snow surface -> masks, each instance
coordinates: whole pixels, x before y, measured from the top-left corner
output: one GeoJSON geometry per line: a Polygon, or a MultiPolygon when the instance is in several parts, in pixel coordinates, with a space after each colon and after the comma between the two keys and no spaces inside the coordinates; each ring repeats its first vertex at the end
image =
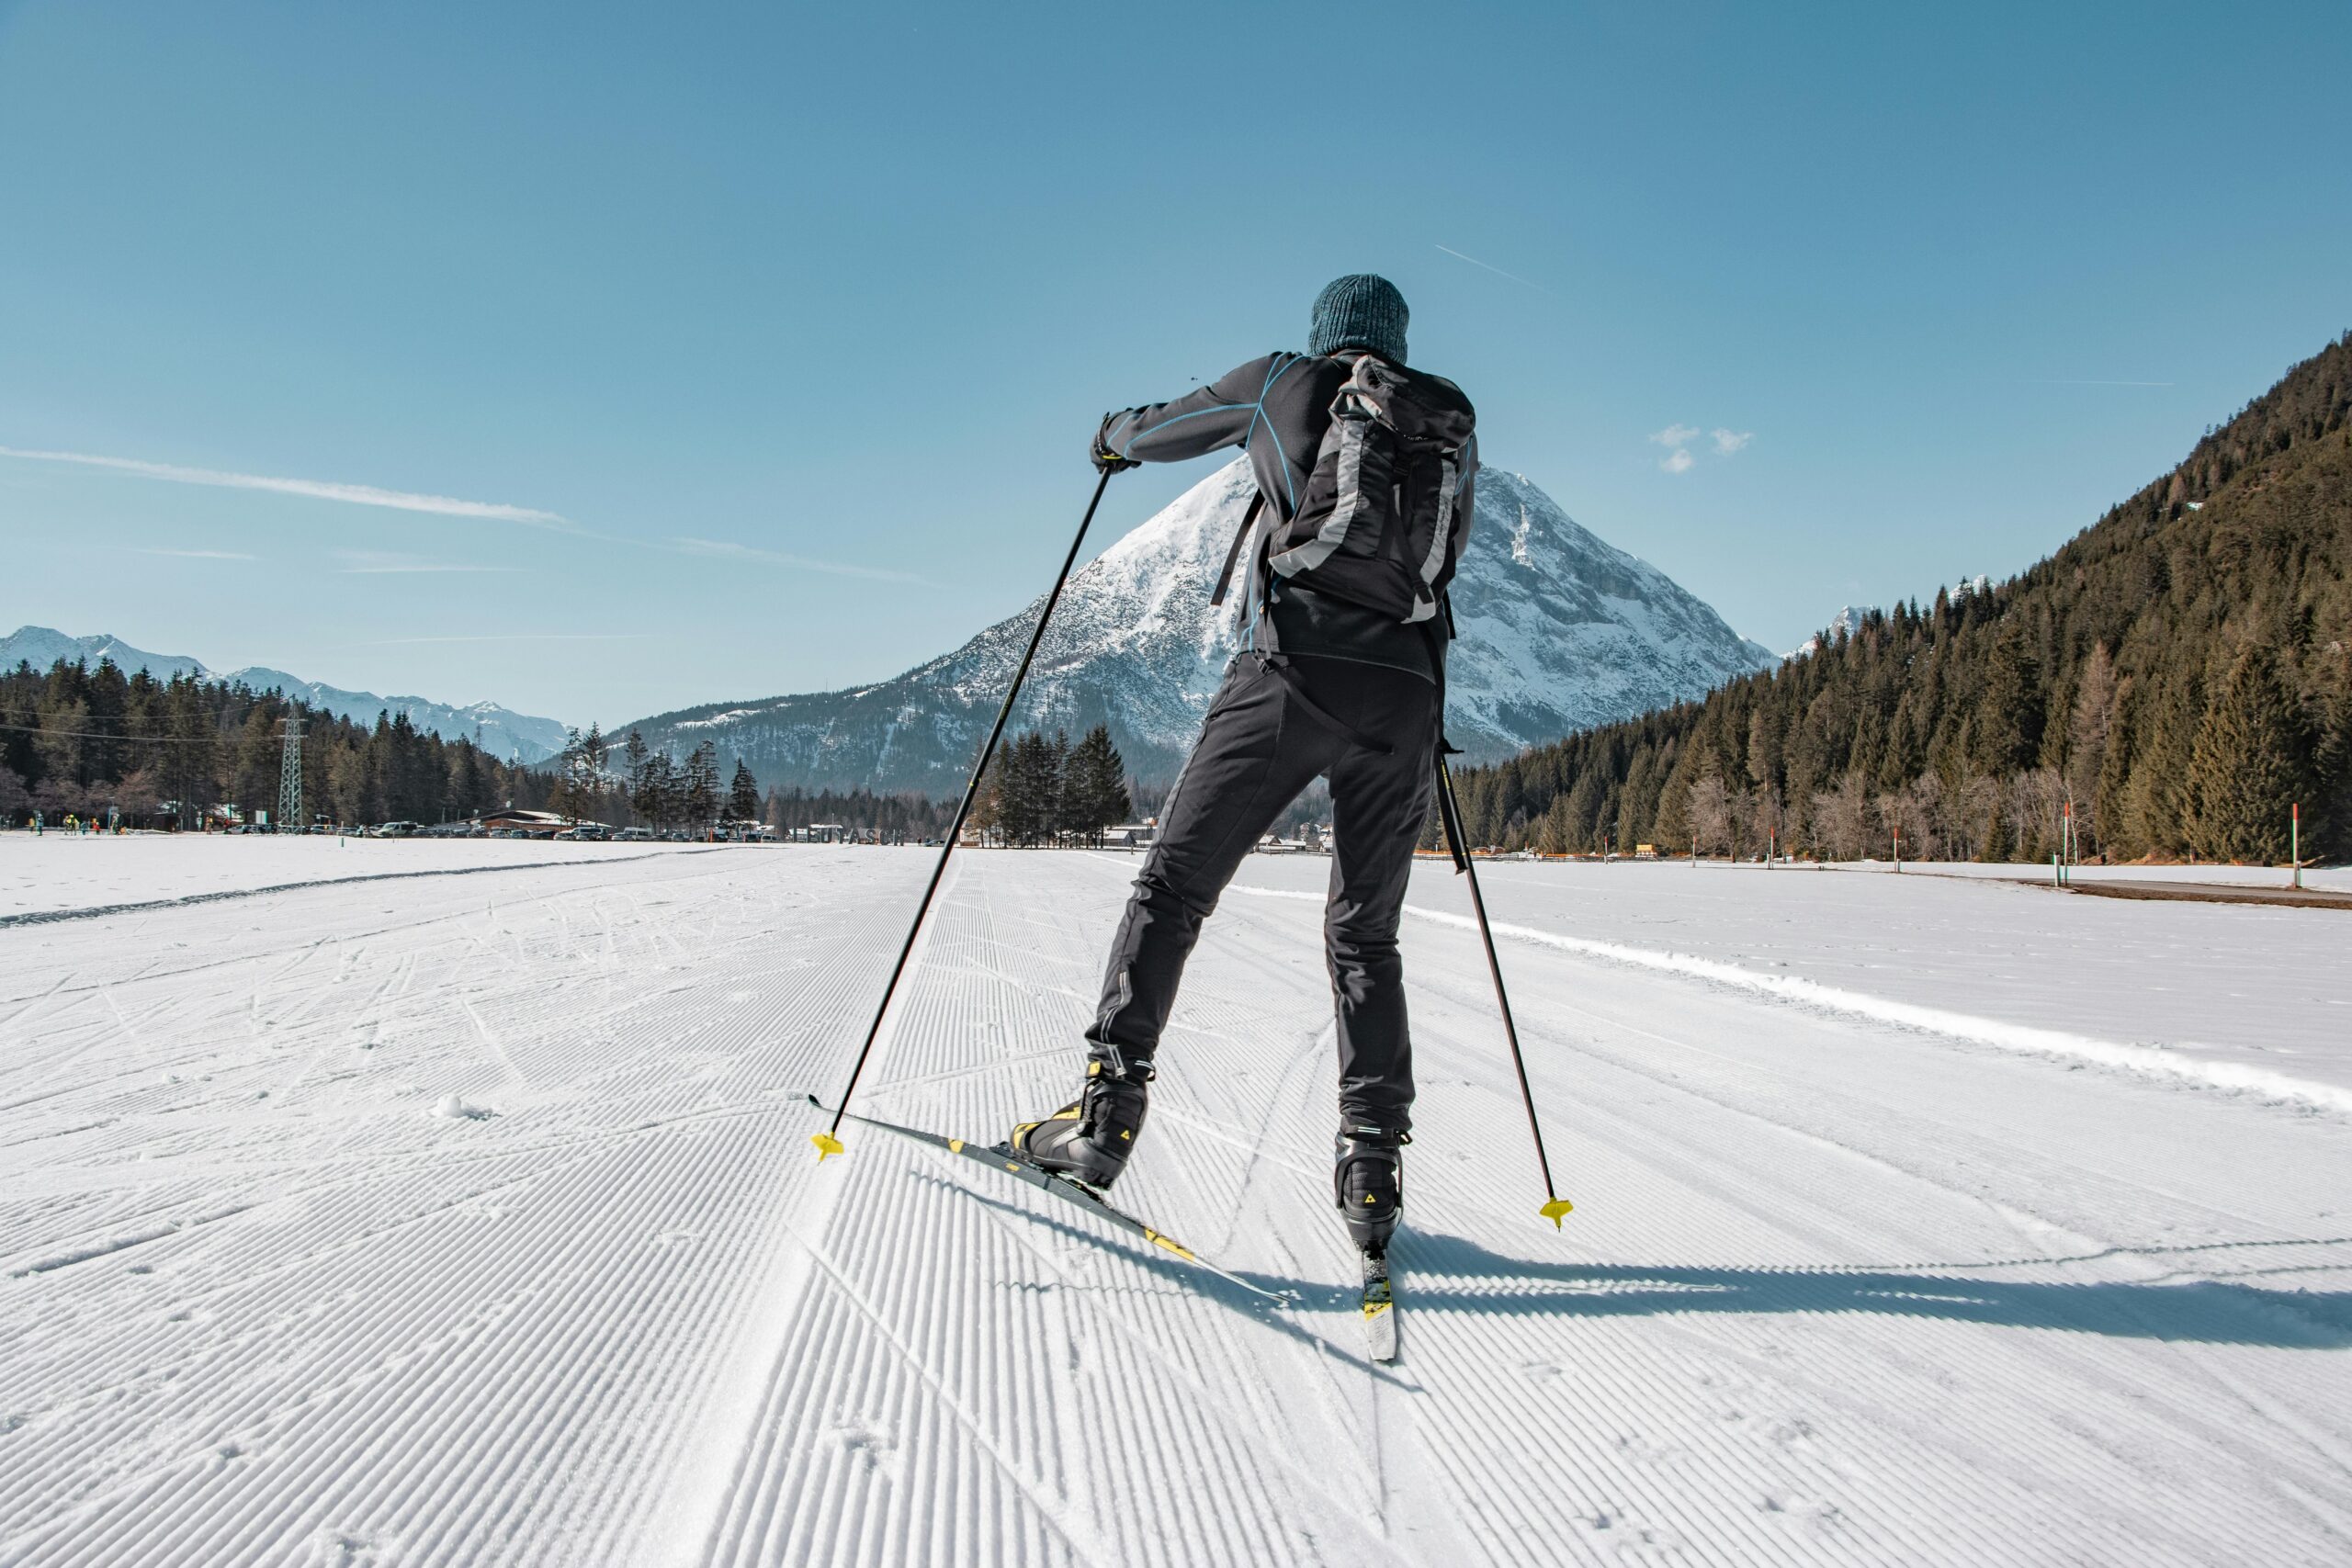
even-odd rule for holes
{"type": "Polygon", "coordinates": [[[649,845],[514,840],[323,839],[270,835],[80,835],[55,829],[38,836],[25,830],[0,831],[0,927],[72,913],[197,901],[311,883],[608,861],[692,851],[649,845]]]}
{"type": "MultiPolygon", "coordinates": [[[[931,860],[924,852],[809,847],[671,852],[487,874],[337,883],[354,847],[287,840],[302,887],[0,930],[0,1562],[1091,1563],[2302,1563],[2352,1556],[2352,1118],[2306,1103],[1970,1038],[1558,942],[1570,939],[1787,972],[1839,992],[2125,1041],[2178,1034],[2222,1053],[2298,1042],[2282,1073],[2345,1083],[2322,958],[2346,929],[2338,912],[2106,902],[1950,878],[1649,866],[1487,868],[1503,953],[1570,1218],[1549,1228],[1459,880],[1419,867],[1405,935],[1422,1094],[1399,1267],[1403,1360],[1363,1361],[1328,1187],[1331,1034],[1311,860],[1254,860],[1203,938],[1123,1202],[1223,1264],[1304,1299],[1283,1315],[970,1164],[853,1128],[847,1157],[814,1164],[802,1092],[835,1090],[931,860]]],[[[1134,860],[1114,854],[963,855],[863,1094],[865,1110],[984,1137],[1058,1100],[1134,860]]],[[[153,891],[228,891],[216,840],[81,844],[142,856],[153,891]]],[[[31,906],[96,901],[36,882],[31,906]]],[[[6,862],[71,879],[84,861],[6,862]]]]}
{"type": "MultiPolygon", "coordinates": [[[[2352,947],[2352,911],[2250,905],[2126,901],[2065,895],[2030,877],[2032,868],[1913,866],[1900,875],[1727,863],[1499,863],[1481,867],[1491,919],[1524,942],[1777,997],[1798,1007],[1862,1016],[2000,1049],[2039,1052],[2177,1081],[2352,1112],[2352,989],[2343,972],[2352,947]]],[[[1300,889],[1287,896],[1319,899],[1326,866],[1263,857],[1246,863],[1242,890],[1300,889]]],[[[1426,875],[1416,886],[1418,918],[1459,923],[1471,916],[1465,896],[1426,875]]],[[[2352,883],[2352,874],[2306,874],[2312,886],[2352,883]]],[[[2140,867],[2078,874],[2129,881],[2140,867]]]]}

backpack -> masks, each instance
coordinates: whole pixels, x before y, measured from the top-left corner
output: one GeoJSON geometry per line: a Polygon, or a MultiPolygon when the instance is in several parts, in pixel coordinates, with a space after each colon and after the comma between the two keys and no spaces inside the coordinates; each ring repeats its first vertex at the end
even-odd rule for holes
{"type": "Polygon", "coordinates": [[[1402,368],[1365,353],[1330,404],[1331,420],[1295,513],[1268,530],[1266,562],[1270,570],[1299,584],[1386,613],[1409,625],[1433,618],[1461,555],[1472,520],[1455,505],[1476,415],[1468,400],[1451,381],[1402,368]]]}

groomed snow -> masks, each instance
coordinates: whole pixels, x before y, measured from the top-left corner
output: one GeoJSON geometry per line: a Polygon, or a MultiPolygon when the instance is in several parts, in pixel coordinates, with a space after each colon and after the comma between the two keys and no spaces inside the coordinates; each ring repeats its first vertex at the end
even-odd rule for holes
{"type": "Polygon", "coordinates": [[[600,863],[650,853],[680,852],[675,847],[524,840],[372,840],[355,836],[336,839],[189,834],[173,837],[164,850],[153,835],[81,835],[54,830],[39,836],[22,830],[0,832],[0,924],[100,908],[118,909],[242,894],[309,883],[496,868],[537,867],[579,862],[600,863]]]}
{"type": "MultiPolygon", "coordinates": [[[[2060,893],[2014,867],[1913,866],[1902,874],[1713,863],[1500,863],[1481,867],[1492,919],[1518,941],[1770,996],[1788,1005],[1866,1018],[2002,1049],[2038,1051],[2183,1083],[2254,1093],[2352,1113],[2352,988],[2342,973],[2352,946],[2352,910],[2109,899],[2060,893]]],[[[1447,868],[1420,865],[1415,885],[1414,917],[1459,925],[1471,918],[1467,897],[1447,868]]],[[[1318,898],[1329,864],[1263,857],[1249,862],[1240,884],[1318,898]]],[[[2115,868],[2082,872],[2089,878],[2192,880],[2185,868],[2115,868]]],[[[2283,884],[2287,874],[2220,867],[2199,880],[2283,884]]],[[[2306,874],[2311,886],[2342,885],[2342,873],[2306,874]]]]}
{"type": "MultiPolygon", "coordinates": [[[[2352,924],[2342,912],[2111,902],[1946,878],[1659,866],[1494,865],[1486,877],[1569,1219],[1549,1228],[1460,883],[1421,866],[1405,935],[1422,1093],[1399,1266],[1403,1360],[1362,1361],[1327,1183],[1333,1054],[1312,861],[1253,860],[1202,941],[1124,1202],[1207,1256],[1303,1303],[1283,1315],[969,1164],[853,1129],[847,1157],[814,1163],[802,1093],[835,1090],[930,862],[925,852],[800,847],[594,855],[593,863],[354,882],[334,841],[141,840],[0,860],[24,908],[153,907],[0,926],[0,1562],[1085,1563],[2288,1563],[2352,1556],[2352,1118],[2307,1101],[1980,1040],[1697,968],[1701,962],[1880,1000],[2346,1085],[2346,1030],[2325,968],[2352,924]],[[318,883],[176,906],[160,897],[318,883]],[[100,863],[135,896],[81,886],[100,863]],[[266,871],[222,850],[289,851],[266,871]]],[[[1118,855],[989,852],[962,857],[861,1100],[865,1110],[980,1137],[1058,1101],[1133,861],[1118,855]]],[[[471,863],[545,845],[371,846],[471,863]]]]}

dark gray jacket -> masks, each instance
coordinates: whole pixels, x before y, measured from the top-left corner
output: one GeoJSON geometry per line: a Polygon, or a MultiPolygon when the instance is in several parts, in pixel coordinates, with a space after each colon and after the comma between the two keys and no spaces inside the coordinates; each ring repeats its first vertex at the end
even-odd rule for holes
{"type": "MultiPolygon", "coordinates": [[[[1251,360],[1182,398],[1105,415],[1098,438],[1102,448],[1147,463],[1182,461],[1233,446],[1243,448],[1266,506],[1285,522],[1295,514],[1330,421],[1329,407],[1363,350],[1345,349],[1323,357],[1280,352],[1251,360]]],[[[1433,679],[1430,640],[1415,627],[1378,613],[1292,583],[1277,582],[1267,611],[1274,623],[1274,644],[1287,653],[1321,655],[1403,668],[1433,679]]],[[[1476,438],[1466,446],[1456,503],[1464,517],[1475,517],[1476,438]]],[[[1245,603],[1258,604],[1264,586],[1253,543],[1245,603]]]]}

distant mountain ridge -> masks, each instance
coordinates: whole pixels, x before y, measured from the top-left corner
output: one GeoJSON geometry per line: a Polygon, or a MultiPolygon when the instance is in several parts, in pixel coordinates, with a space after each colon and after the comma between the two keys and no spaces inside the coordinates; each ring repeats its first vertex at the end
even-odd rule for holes
{"type": "MultiPolygon", "coordinates": [[[[1652,567],[1584,530],[1524,477],[1487,467],[1477,480],[1476,530],[1454,595],[1461,636],[1450,653],[1450,733],[1474,757],[1495,759],[1569,732],[1700,695],[1727,679],[1776,662],[1770,650],[1738,637],[1713,610],[1652,567]]],[[[1172,777],[1236,646],[1235,614],[1208,604],[1212,586],[1253,489],[1246,465],[1238,461],[1205,479],[1075,574],[1053,619],[1016,717],[1019,724],[1079,731],[1106,722],[1133,774],[1154,783],[1172,777]]],[[[1041,600],[948,652],[891,679],[861,688],[685,708],[614,728],[678,754],[711,739],[772,786],[946,793],[958,789],[1032,628],[1041,600]]]]}
{"type": "Polygon", "coordinates": [[[407,715],[413,726],[452,740],[480,735],[481,747],[502,760],[536,763],[560,753],[567,740],[566,726],[554,719],[519,714],[489,701],[457,707],[410,695],[383,696],[329,686],[264,666],[217,672],[191,656],[153,654],[136,648],[107,633],[76,638],[45,626],[24,626],[0,642],[0,669],[13,669],[22,660],[43,671],[61,660],[95,665],[107,658],[128,674],[144,669],[160,681],[185,674],[211,681],[243,683],[258,692],[277,688],[313,707],[367,725],[380,712],[407,715]]]}

